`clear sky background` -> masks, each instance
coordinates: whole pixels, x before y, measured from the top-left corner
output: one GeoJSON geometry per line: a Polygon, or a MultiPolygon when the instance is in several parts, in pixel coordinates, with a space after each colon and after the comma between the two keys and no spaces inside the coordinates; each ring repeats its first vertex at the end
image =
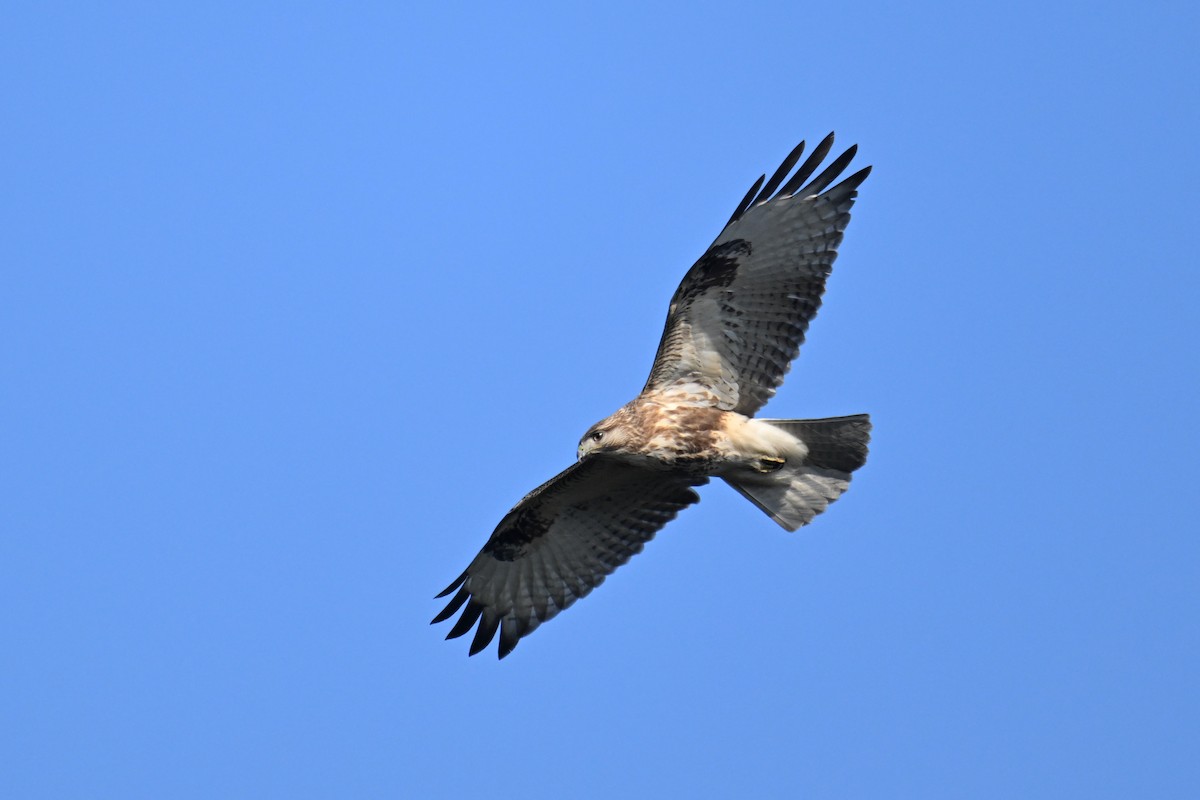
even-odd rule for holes
{"type": "Polygon", "coordinates": [[[400,4],[14,4],[0,27],[0,637],[0,795],[13,798],[776,797],[1200,797],[1196,339],[1200,90],[1195,3],[1041,4],[608,4],[588,10],[400,4]],[[571,462],[579,435],[641,389],[673,289],[758,175],[832,129],[872,165],[808,344],[767,414],[794,418],[871,412],[876,426],[870,460],[846,497],[809,527],[789,535],[720,483],[595,593],[531,636],[504,662],[443,639],[433,595],[459,574],[512,503],[571,462]]]}

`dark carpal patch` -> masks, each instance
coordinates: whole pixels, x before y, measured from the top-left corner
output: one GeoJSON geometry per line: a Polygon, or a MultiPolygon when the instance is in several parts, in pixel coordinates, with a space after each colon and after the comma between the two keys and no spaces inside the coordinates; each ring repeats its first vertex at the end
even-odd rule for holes
{"type": "Polygon", "coordinates": [[[512,562],[524,555],[527,545],[549,532],[551,522],[529,511],[522,511],[515,516],[509,524],[496,532],[483,547],[483,551],[499,561],[512,562]]]}
{"type": "Polygon", "coordinates": [[[680,285],[672,302],[675,304],[695,298],[713,288],[722,288],[730,285],[736,276],[740,257],[749,255],[752,249],[749,240],[736,239],[710,248],[691,268],[680,285]]]}

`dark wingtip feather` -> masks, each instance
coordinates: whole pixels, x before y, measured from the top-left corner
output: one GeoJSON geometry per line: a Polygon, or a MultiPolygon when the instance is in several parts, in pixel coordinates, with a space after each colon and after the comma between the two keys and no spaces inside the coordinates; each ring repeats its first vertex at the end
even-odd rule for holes
{"type": "Polygon", "coordinates": [[[801,189],[806,196],[819,194],[840,175],[853,158],[857,151],[856,143],[839,156],[823,171],[806,186],[801,189]]]}
{"type": "Polygon", "coordinates": [[[463,584],[466,580],[468,576],[467,570],[463,572],[460,576],[445,589],[434,597],[436,600],[446,596],[463,584]]]}
{"type": "Polygon", "coordinates": [[[448,640],[460,637],[469,631],[481,614],[484,608],[484,606],[472,598],[467,604],[466,608],[459,619],[452,628],[445,638],[448,640]]]}
{"type": "Polygon", "coordinates": [[[757,179],[738,206],[735,211],[726,224],[727,225],[739,219],[748,208],[757,196],[759,189],[762,185],[766,177],[765,174],[757,179]]]}
{"type": "Polygon", "coordinates": [[[500,618],[493,609],[485,609],[478,628],[469,649],[469,655],[473,656],[485,649],[494,637],[500,622],[500,618]]]}
{"type": "Polygon", "coordinates": [[[872,170],[872,166],[867,166],[852,175],[837,185],[834,189],[842,189],[846,191],[852,191],[858,188],[866,179],[870,174],[872,170]]]}
{"type": "Polygon", "coordinates": [[[498,650],[498,658],[502,659],[514,650],[520,640],[530,629],[528,623],[513,617],[507,617],[502,620],[498,650]]]}
{"type": "Polygon", "coordinates": [[[802,140],[787,156],[756,198],[755,202],[761,202],[771,198],[775,191],[798,161],[805,148],[805,141],[802,140]]]}
{"type": "Polygon", "coordinates": [[[817,145],[799,169],[780,191],[781,195],[789,196],[794,195],[815,171],[832,147],[835,133],[831,132],[817,145]]]}
{"type": "Polygon", "coordinates": [[[470,595],[469,589],[463,586],[455,596],[440,613],[433,618],[430,624],[436,624],[444,621],[454,614],[470,595]]]}
{"type": "Polygon", "coordinates": [[[519,637],[515,637],[507,638],[502,632],[498,648],[498,658],[503,659],[514,650],[519,642],[519,637]]]}

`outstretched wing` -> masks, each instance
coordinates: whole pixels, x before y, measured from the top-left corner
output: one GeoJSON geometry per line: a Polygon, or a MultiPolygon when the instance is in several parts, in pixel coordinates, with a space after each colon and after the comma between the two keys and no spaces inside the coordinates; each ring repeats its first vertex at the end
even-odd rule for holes
{"type": "Polygon", "coordinates": [[[437,597],[459,590],[432,623],[442,622],[467,605],[446,638],[460,637],[479,623],[469,651],[472,656],[486,647],[500,629],[499,658],[506,656],[523,637],[602,583],[606,576],[634,556],[680,510],[700,499],[691,487],[704,483],[707,479],[638,467],[603,455],[585,457],[525,497],[504,518],[465,572],[437,597]]]}
{"type": "Polygon", "coordinates": [[[852,147],[809,181],[833,144],[832,132],[784,184],[801,155],[805,144],[801,142],[764,186],[760,176],[711,247],[687,273],[672,299],[662,339],[644,393],[680,388],[691,393],[713,394],[717,407],[751,416],[772,397],[798,352],[811,319],[815,316],[859,186],[871,172],[869,166],[829,189],[853,158],[857,147],[852,147]]]}

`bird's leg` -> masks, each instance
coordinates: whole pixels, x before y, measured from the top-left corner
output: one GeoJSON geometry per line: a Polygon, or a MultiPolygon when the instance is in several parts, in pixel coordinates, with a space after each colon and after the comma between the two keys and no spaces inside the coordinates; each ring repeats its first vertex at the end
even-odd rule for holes
{"type": "Polygon", "coordinates": [[[757,472],[765,474],[777,471],[785,465],[785,459],[777,457],[763,456],[757,459],[754,468],[757,472]]]}

